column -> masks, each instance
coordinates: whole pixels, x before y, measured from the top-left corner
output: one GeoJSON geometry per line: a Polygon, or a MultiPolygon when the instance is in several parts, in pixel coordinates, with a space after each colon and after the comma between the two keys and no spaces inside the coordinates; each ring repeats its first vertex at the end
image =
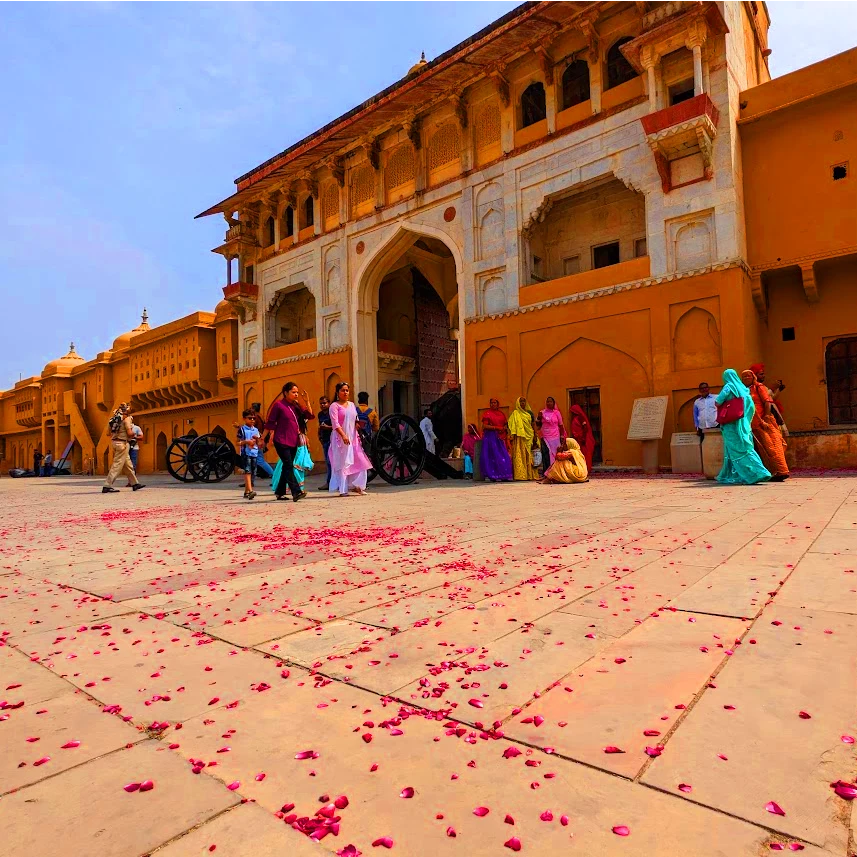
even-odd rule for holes
{"type": "Polygon", "coordinates": [[[658,77],[656,68],[659,58],[651,46],[646,46],[641,50],[640,61],[645,70],[647,75],[647,84],[649,103],[649,113],[656,112],[659,108],[658,77]]]}
{"type": "Polygon", "coordinates": [[[702,57],[702,46],[699,44],[692,45],[694,76],[694,95],[697,96],[702,94],[704,90],[703,80],[702,57]]]}
{"type": "Polygon", "coordinates": [[[320,200],[319,196],[316,194],[311,197],[313,201],[313,215],[314,235],[320,235],[322,232],[322,220],[320,200]]]}
{"type": "Polygon", "coordinates": [[[590,96],[592,113],[596,114],[601,112],[602,80],[602,65],[600,61],[600,57],[596,56],[594,59],[590,56],[588,60],[590,79],[590,96]]]}
{"type": "Polygon", "coordinates": [[[227,270],[227,286],[230,286],[232,283],[232,257],[227,254],[225,257],[227,270]]]}

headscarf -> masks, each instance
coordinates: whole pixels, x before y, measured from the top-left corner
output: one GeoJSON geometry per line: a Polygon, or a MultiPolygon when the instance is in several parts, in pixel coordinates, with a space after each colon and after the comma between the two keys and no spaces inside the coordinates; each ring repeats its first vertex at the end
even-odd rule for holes
{"type": "Polygon", "coordinates": [[[475,423],[471,423],[467,425],[467,433],[472,436],[477,440],[481,439],[481,436],[475,423]]]}
{"type": "Polygon", "coordinates": [[[745,417],[748,421],[751,421],[755,412],[755,406],[749,388],[746,387],[736,371],[733,369],[726,369],[723,373],[723,386],[716,398],[716,404],[723,404],[733,398],[742,398],[744,402],[745,417]]]}
{"type": "Polygon", "coordinates": [[[528,444],[532,444],[534,438],[533,417],[530,411],[522,407],[520,396],[516,401],[515,407],[508,419],[508,423],[509,433],[513,436],[518,436],[523,437],[528,444]]]}
{"type": "Polygon", "coordinates": [[[756,363],[758,364],[753,364],[749,367],[752,372],[757,376],[764,373],[765,369],[765,365],[761,363],[756,363]]]}

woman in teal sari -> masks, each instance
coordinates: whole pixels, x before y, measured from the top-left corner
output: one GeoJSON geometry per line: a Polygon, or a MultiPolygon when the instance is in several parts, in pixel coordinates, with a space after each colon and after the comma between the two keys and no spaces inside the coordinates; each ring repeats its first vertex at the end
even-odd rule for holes
{"type": "Polygon", "coordinates": [[[755,409],[752,397],[735,370],[729,368],[723,372],[723,388],[716,398],[716,404],[721,405],[734,398],[744,399],[744,414],[738,420],[721,425],[724,448],[724,464],[716,480],[726,484],[755,484],[769,480],[771,475],[755,450],[751,425],[755,409]]]}

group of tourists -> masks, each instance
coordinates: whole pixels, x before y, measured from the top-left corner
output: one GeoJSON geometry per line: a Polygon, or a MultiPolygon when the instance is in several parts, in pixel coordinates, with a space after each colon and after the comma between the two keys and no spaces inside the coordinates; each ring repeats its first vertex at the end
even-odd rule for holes
{"type": "MultiPolygon", "coordinates": [[[[716,411],[716,424],[722,432],[724,451],[724,464],[716,480],[726,484],[755,484],[766,481],[779,482],[788,478],[789,472],[785,456],[786,440],[788,432],[783,415],[782,405],[777,401],[778,394],[786,387],[780,380],[774,390],[765,385],[765,364],[756,364],[738,374],[733,368],[723,372],[723,387],[715,399],[716,411]]],[[[706,398],[711,394],[706,391],[706,398]]]]}
{"type": "Polygon", "coordinates": [[[495,397],[490,400],[489,407],[482,415],[481,434],[474,423],[469,425],[461,446],[465,459],[465,473],[472,473],[479,440],[479,465],[482,476],[489,481],[540,481],[545,484],[587,482],[592,468],[596,440],[585,413],[579,405],[571,406],[569,428],[565,427],[562,413],[553,397],[548,397],[538,416],[531,410],[525,397],[520,396],[508,418],[495,397]]]}
{"type": "MultiPolygon", "coordinates": [[[[266,420],[262,421],[259,410],[252,408],[243,412],[244,424],[238,427],[238,443],[244,480],[244,497],[251,500],[256,497],[255,477],[264,459],[264,453],[271,441],[280,460],[271,475],[273,491],[277,500],[292,499],[295,503],[307,497],[304,487],[306,474],[314,467],[308,448],[308,422],[316,418],[307,393],[294,382],[288,382],[283,386],[280,396],[270,407],[266,420]]],[[[358,426],[364,425],[367,431],[377,430],[379,416],[368,405],[368,395],[361,392],[357,406],[350,399],[351,389],[349,383],[341,382],[336,385],[333,403],[325,395],[319,399],[318,436],[324,451],[327,473],[326,484],[319,489],[343,497],[366,494],[367,477],[371,464],[363,449],[358,426]]]]}

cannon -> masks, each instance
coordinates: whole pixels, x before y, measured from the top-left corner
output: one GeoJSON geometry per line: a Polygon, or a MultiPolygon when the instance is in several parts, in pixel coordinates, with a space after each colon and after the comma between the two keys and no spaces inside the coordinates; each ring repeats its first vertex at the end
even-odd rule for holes
{"type": "MultiPolygon", "coordinates": [[[[370,438],[361,436],[363,447],[373,466],[369,474],[369,481],[378,476],[391,485],[400,486],[412,484],[426,471],[438,479],[463,479],[463,474],[426,449],[425,440],[416,421],[405,414],[392,414],[382,419],[378,431],[370,438]]],[[[233,444],[227,438],[214,434],[207,434],[196,437],[186,436],[175,438],[167,449],[166,458],[167,469],[172,476],[181,482],[221,482],[234,472],[241,462],[233,444]]]]}

